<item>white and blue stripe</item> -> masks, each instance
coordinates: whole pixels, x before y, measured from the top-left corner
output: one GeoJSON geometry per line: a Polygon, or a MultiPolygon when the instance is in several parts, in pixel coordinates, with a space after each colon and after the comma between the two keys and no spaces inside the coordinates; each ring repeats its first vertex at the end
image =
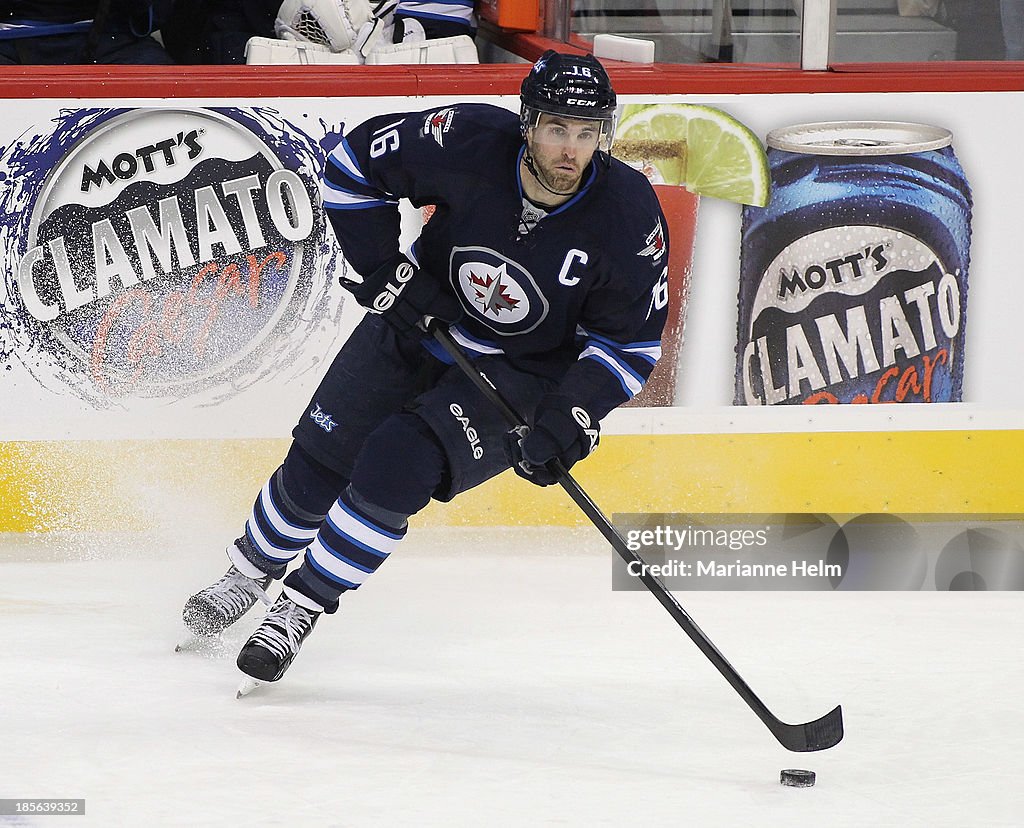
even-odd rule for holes
{"type": "Polygon", "coordinates": [[[639,393],[645,383],[651,369],[662,355],[662,347],[659,340],[642,341],[623,344],[587,330],[578,324],[576,330],[577,336],[584,340],[579,359],[591,359],[599,363],[616,378],[629,399],[639,393]]]}
{"type": "Polygon", "coordinates": [[[357,182],[366,186],[372,186],[363,173],[353,152],[346,138],[342,140],[339,144],[328,156],[328,160],[344,173],[357,182]]]}
{"type": "MultiPolygon", "coordinates": [[[[460,327],[456,325],[449,328],[452,338],[470,358],[488,355],[497,355],[506,353],[496,343],[473,336],[460,327]]],[[[454,360],[438,343],[431,339],[425,339],[422,344],[432,355],[445,364],[454,365],[454,360]]]]}
{"type": "Polygon", "coordinates": [[[396,205],[400,202],[396,199],[386,198],[358,193],[341,187],[325,178],[321,180],[320,194],[325,207],[331,209],[362,209],[392,205],[396,205]]]}
{"type": "Polygon", "coordinates": [[[660,358],[662,354],[661,342],[650,342],[636,343],[626,346],[621,347],[619,350],[624,353],[638,356],[653,366],[660,358]]]}
{"type": "Polygon", "coordinates": [[[496,345],[496,343],[473,336],[458,326],[453,326],[450,331],[453,339],[464,349],[473,353],[480,355],[496,355],[503,354],[504,350],[496,345]]]}
{"type": "Polygon", "coordinates": [[[474,6],[473,0],[450,0],[450,2],[426,2],[419,0],[400,0],[396,11],[396,15],[403,16],[416,17],[461,23],[476,29],[476,20],[473,12],[474,6]]]}
{"type": "Polygon", "coordinates": [[[255,549],[276,565],[285,564],[294,559],[300,551],[311,542],[318,532],[318,526],[302,525],[296,522],[293,516],[286,515],[278,505],[278,498],[274,495],[273,476],[264,486],[256,500],[246,526],[246,532],[255,549]]]}
{"type": "Polygon", "coordinates": [[[399,199],[376,188],[365,176],[347,139],[343,139],[340,143],[328,156],[328,164],[320,183],[320,194],[326,208],[348,210],[398,205],[399,199]]]}
{"type": "Polygon", "coordinates": [[[593,359],[609,371],[618,381],[629,399],[639,393],[646,381],[646,377],[641,375],[630,366],[618,353],[618,349],[591,338],[586,346],[580,354],[579,359],[593,359]]]}
{"type": "Polygon", "coordinates": [[[307,548],[305,560],[319,575],[343,589],[355,589],[365,581],[395,549],[405,533],[396,533],[378,526],[356,512],[340,498],[332,507],[320,531],[307,548]]]}

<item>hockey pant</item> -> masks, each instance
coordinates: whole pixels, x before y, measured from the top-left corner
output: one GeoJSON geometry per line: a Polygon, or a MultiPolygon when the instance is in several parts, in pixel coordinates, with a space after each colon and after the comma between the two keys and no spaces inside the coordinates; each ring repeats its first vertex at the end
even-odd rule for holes
{"type": "MultiPolygon", "coordinates": [[[[313,610],[336,611],[341,593],[359,587],[395,549],[406,533],[408,518],[423,509],[432,498],[445,502],[508,468],[504,450],[505,423],[501,415],[458,368],[439,361],[414,339],[399,337],[375,316],[367,316],[357,327],[328,370],[293,433],[294,441],[282,465],[270,478],[257,497],[238,548],[231,551],[237,566],[281,577],[291,561],[304,552],[302,565],[285,578],[285,590],[293,600],[313,610]]],[[[539,397],[553,387],[553,381],[515,370],[502,357],[482,357],[477,364],[519,411],[532,411],[539,397]]]]}

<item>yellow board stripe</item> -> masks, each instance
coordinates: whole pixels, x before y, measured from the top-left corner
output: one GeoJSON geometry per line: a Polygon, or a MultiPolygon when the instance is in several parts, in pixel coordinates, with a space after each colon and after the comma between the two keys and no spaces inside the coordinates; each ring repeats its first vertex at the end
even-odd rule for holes
{"type": "MultiPolygon", "coordinates": [[[[575,468],[576,477],[605,512],[690,512],[694,513],[797,512],[841,514],[900,513],[1024,514],[1021,458],[1024,454],[1024,430],[960,430],[824,433],[609,435],[594,456],[575,468]]],[[[178,522],[214,521],[240,530],[257,492],[287,451],[288,440],[34,441],[0,443],[0,532],[142,530],[178,522]]],[[[587,519],[557,486],[540,490],[508,472],[448,504],[435,503],[413,521],[419,525],[583,525],[587,519]]]]}

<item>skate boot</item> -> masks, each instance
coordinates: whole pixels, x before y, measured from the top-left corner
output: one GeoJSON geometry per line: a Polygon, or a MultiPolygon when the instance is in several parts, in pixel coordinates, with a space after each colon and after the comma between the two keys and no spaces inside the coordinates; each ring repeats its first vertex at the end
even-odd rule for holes
{"type": "Polygon", "coordinates": [[[190,632],[197,637],[215,636],[238,620],[260,600],[269,605],[270,601],[265,591],[271,580],[270,574],[257,580],[246,576],[232,565],[224,576],[214,583],[189,598],[183,609],[183,619],[190,632]]]}
{"type": "Polygon", "coordinates": [[[236,662],[240,670],[248,676],[261,682],[271,682],[279,680],[290,666],[305,639],[313,629],[321,613],[304,608],[282,593],[270,609],[258,628],[241,649],[236,662]]]}

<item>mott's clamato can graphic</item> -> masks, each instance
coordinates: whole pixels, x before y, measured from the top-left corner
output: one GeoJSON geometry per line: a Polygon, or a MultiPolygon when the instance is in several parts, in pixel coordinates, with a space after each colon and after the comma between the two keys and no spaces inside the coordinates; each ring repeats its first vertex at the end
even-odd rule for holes
{"type": "Polygon", "coordinates": [[[962,390],[972,203],[970,189],[953,149],[951,132],[940,127],[889,122],[837,122],[794,126],[773,131],[767,137],[773,194],[767,208],[746,207],[743,214],[735,404],[944,402],[961,400],[962,390]]]}

